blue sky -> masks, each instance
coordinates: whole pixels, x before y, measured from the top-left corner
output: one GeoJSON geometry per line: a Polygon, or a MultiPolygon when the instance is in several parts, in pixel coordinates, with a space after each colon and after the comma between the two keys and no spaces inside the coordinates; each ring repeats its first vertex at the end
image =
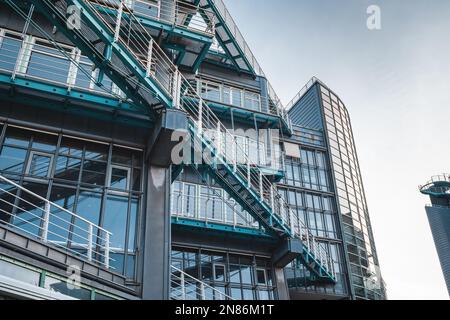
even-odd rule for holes
{"type": "Polygon", "coordinates": [[[281,0],[272,2],[257,0],[224,0],[247,41],[281,99],[287,103],[312,76],[317,76],[335,91],[345,103],[350,112],[382,273],[386,282],[390,299],[449,299],[424,209],[429,200],[418,192],[418,185],[425,182],[433,175],[450,171],[450,149],[446,130],[450,124],[450,1],[446,0],[281,0]],[[373,3],[381,8],[382,30],[368,31],[366,24],[366,8],[373,3]]]}

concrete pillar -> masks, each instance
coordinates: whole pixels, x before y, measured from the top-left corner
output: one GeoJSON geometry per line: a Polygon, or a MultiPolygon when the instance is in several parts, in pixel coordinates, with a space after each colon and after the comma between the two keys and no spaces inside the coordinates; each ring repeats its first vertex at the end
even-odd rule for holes
{"type": "Polygon", "coordinates": [[[148,300],[165,300],[169,299],[170,284],[170,262],[171,240],[170,201],[171,172],[169,168],[149,165],[147,185],[147,195],[145,227],[145,240],[143,256],[143,270],[142,293],[142,298],[148,300]]]}
{"type": "Polygon", "coordinates": [[[280,300],[290,300],[289,291],[283,268],[276,268],[275,266],[274,271],[274,281],[277,288],[278,298],[280,300]]]}

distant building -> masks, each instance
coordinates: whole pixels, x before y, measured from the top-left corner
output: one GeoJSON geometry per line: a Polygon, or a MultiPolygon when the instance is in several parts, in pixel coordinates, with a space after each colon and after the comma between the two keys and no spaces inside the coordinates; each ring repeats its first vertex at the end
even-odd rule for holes
{"type": "Polygon", "coordinates": [[[450,175],[446,174],[439,176],[434,176],[426,185],[419,187],[422,194],[429,195],[432,204],[425,207],[436,248],[450,297],[450,175]]]}

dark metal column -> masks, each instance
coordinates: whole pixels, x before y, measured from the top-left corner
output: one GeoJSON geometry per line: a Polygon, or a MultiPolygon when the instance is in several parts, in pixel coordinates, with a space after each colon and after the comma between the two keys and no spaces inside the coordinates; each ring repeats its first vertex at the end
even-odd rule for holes
{"type": "Polygon", "coordinates": [[[170,168],[166,168],[154,166],[149,167],[147,186],[147,204],[146,209],[144,257],[142,291],[142,298],[148,300],[165,300],[169,299],[170,264],[171,232],[170,209],[170,195],[171,177],[170,168]]]}

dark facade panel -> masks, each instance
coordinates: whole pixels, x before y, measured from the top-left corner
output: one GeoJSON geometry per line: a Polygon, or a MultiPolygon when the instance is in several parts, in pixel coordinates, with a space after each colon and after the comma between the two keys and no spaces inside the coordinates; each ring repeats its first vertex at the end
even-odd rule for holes
{"type": "Polygon", "coordinates": [[[323,124],[320,103],[318,95],[318,85],[315,85],[308,90],[308,91],[294,106],[290,111],[289,114],[293,123],[293,124],[312,129],[323,129],[323,124]]]}
{"type": "Polygon", "coordinates": [[[435,207],[426,207],[426,210],[436,248],[448,290],[450,296],[450,207],[435,207]]]}

